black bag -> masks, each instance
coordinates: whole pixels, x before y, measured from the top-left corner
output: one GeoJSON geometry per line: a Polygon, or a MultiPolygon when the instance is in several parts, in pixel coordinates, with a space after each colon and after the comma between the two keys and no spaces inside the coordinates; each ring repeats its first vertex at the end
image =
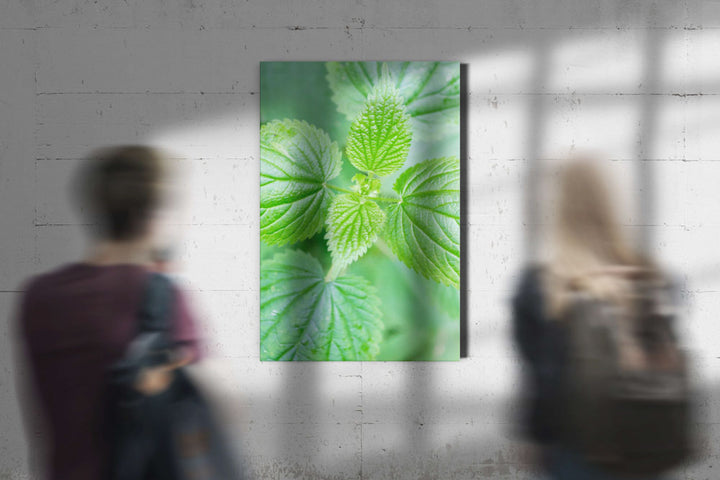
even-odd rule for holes
{"type": "Polygon", "coordinates": [[[640,475],[659,474],[677,466],[689,457],[691,450],[690,394],[686,359],[672,330],[675,312],[668,285],[658,280],[633,280],[634,289],[628,302],[621,306],[596,299],[577,291],[565,318],[568,331],[567,382],[565,396],[565,440],[576,449],[587,462],[607,471],[619,474],[640,475]]]}
{"type": "Polygon", "coordinates": [[[107,413],[110,450],[108,480],[239,480],[244,477],[233,459],[208,403],[182,367],[173,371],[174,377],[169,387],[159,394],[146,396],[135,389],[136,377],[143,368],[170,363],[173,346],[168,333],[172,316],[173,288],[169,279],[162,274],[151,274],[139,314],[139,332],[128,348],[124,357],[110,368],[107,413]]]}

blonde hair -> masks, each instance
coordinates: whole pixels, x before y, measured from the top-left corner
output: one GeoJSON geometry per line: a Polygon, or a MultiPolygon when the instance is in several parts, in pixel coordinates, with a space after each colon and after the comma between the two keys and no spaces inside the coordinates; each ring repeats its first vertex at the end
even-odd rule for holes
{"type": "Polygon", "coordinates": [[[620,303],[630,289],[630,276],[639,272],[652,270],[651,264],[626,239],[616,215],[609,188],[595,161],[583,158],[570,160],[560,171],[558,188],[559,196],[550,264],[546,272],[545,284],[549,300],[548,308],[551,318],[558,318],[563,312],[568,303],[570,293],[579,290],[589,293],[593,297],[620,303]]]}

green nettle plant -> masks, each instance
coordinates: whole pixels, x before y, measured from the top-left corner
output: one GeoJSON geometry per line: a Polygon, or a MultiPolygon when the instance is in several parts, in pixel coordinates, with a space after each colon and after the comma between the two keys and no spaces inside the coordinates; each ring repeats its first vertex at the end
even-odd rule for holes
{"type": "Polygon", "coordinates": [[[460,170],[458,157],[429,158],[403,170],[392,184],[392,193],[381,193],[384,179],[404,167],[415,134],[430,142],[458,128],[459,74],[439,63],[372,64],[368,62],[327,63],[328,79],[338,110],[352,122],[343,150],[347,160],[357,171],[349,185],[336,184],[343,162],[343,153],[326,132],[299,119],[272,120],[261,127],[261,239],[269,245],[286,246],[314,236],[322,231],[333,263],[326,272],[318,259],[306,252],[289,247],[263,262],[261,274],[261,359],[266,360],[373,360],[378,353],[383,330],[382,306],[374,287],[364,278],[345,271],[379,241],[410,269],[435,282],[459,288],[460,268],[460,170]]]}

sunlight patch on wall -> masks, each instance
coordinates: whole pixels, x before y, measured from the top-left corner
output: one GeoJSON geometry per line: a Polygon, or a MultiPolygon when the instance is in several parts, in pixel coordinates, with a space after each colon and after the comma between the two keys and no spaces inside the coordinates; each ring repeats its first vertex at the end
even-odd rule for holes
{"type": "Polygon", "coordinates": [[[504,50],[488,52],[475,56],[470,56],[462,61],[468,65],[468,89],[473,95],[496,94],[504,94],[526,92],[530,87],[530,81],[532,77],[533,55],[531,51],[524,49],[504,50]]]}
{"type": "Polygon", "coordinates": [[[647,60],[643,51],[645,36],[644,32],[635,30],[614,31],[600,30],[580,30],[572,32],[551,51],[546,90],[552,93],[607,93],[616,94],[622,92],[634,93],[640,89],[644,67],[647,60]]]}

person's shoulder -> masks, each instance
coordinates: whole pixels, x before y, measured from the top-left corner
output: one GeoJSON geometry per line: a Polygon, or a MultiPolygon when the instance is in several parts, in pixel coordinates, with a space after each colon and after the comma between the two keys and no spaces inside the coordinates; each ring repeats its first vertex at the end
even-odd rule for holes
{"type": "Polygon", "coordinates": [[[188,285],[187,281],[182,277],[174,275],[166,275],[168,281],[176,304],[181,305],[186,309],[194,297],[191,290],[188,285]]]}
{"type": "Polygon", "coordinates": [[[182,284],[182,280],[177,275],[151,269],[147,269],[144,274],[145,281],[149,284],[153,282],[162,286],[177,295],[181,295],[185,289],[182,284]]]}
{"type": "Polygon", "coordinates": [[[518,276],[512,297],[512,301],[516,306],[530,303],[534,304],[541,300],[542,294],[542,279],[547,269],[546,265],[539,263],[532,263],[525,266],[518,276]]]}
{"type": "Polygon", "coordinates": [[[18,289],[21,294],[26,297],[28,296],[38,289],[38,286],[42,284],[45,274],[35,274],[26,278],[19,284],[18,289]]]}
{"type": "Polygon", "coordinates": [[[48,304],[48,301],[54,297],[58,289],[62,287],[67,272],[74,268],[74,264],[65,264],[44,272],[40,272],[26,277],[18,286],[19,295],[17,301],[15,309],[16,322],[24,328],[27,328],[27,323],[32,316],[32,313],[36,307],[48,304]]]}
{"type": "Polygon", "coordinates": [[[25,296],[33,295],[43,291],[58,283],[59,280],[69,271],[75,268],[79,264],[75,263],[68,263],[44,272],[37,273],[30,276],[21,282],[19,289],[25,296]]]}
{"type": "Polygon", "coordinates": [[[177,275],[151,269],[145,272],[144,279],[144,289],[156,288],[169,293],[176,308],[183,312],[187,309],[188,297],[188,290],[183,278],[177,275]]]}
{"type": "Polygon", "coordinates": [[[517,290],[523,290],[532,287],[536,287],[541,283],[543,275],[547,270],[547,266],[541,263],[530,263],[523,268],[518,277],[517,286],[517,290]]]}

